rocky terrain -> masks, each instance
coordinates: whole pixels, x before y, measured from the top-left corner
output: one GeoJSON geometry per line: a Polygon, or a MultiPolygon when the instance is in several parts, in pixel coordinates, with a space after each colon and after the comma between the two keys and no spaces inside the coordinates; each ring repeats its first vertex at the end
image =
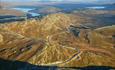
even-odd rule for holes
{"type": "Polygon", "coordinates": [[[115,67],[115,44],[114,46],[115,38],[115,25],[101,27],[97,28],[93,28],[93,29],[89,27],[84,25],[85,23],[91,21],[91,19],[89,18],[82,17],[78,15],[79,16],[73,16],[76,14],[69,14],[59,13],[57,14],[53,14],[45,16],[43,19],[39,20],[33,20],[35,19],[25,21],[8,23],[4,24],[0,24],[0,58],[3,59],[12,61],[19,60],[17,61],[27,62],[31,64],[37,65],[48,66],[67,67],[76,67],[95,66],[106,66],[115,67]]]}

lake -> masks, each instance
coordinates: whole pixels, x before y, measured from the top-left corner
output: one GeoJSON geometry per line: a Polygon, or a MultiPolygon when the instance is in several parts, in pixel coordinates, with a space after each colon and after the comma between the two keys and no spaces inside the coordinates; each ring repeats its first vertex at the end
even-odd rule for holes
{"type": "MultiPolygon", "coordinates": [[[[50,6],[59,8],[63,10],[62,12],[65,13],[69,13],[75,10],[88,9],[104,10],[115,10],[115,5],[99,5],[85,4],[57,4],[55,5],[48,5],[50,6]]],[[[47,6],[42,7],[38,6],[36,7],[24,6],[20,7],[22,6],[17,7],[19,6],[10,8],[11,9],[17,10],[27,13],[23,16],[21,16],[21,19],[26,16],[28,19],[31,18],[35,18],[35,17],[39,18],[43,16],[44,14],[35,13],[35,12],[31,10],[36,10],[37,9],[38,10],[43,8],[47,6]]],[[[20,20],[20,17],[17,17],[13,15],[8,16],[10,15],[6,16],[0,16],[0,20],[1,18],[0,22],[7,22],[7,21],[8,20],[9,23],[9,21],[13,21],[14,20],[13,17],[16,18],[19,18],[20,20]],[[13,18],[12,19],[3,20],[4,19],[6,18],[13,18]]],[[[16,20],[18,19],[15,19],[16,20]]]]}
{"type": "Polygon", "coordinates": [[[34,9],[36,8],[10,8],[8,9],[18,10],[23,12],[26,13],[26,14],[22,16],[8,15],[0,15],[0,23],[3,23],[17,21],[21,21],[25,20],[26,17],[28,19],[37,17],[37,18],[41,16],[40,14],[32,12],[29,12],[34,9]]]}
{"type": "Polygon", "coordinates": [[[92,9],[105,9],[107,7],[103,6],[94,6],[92,7],[87,7],[85,8],[92,9]]]}
{"type": "Polygon", "coordinates": [[[12,9],[21,11],[31,15],[32,17],[36,17],[41,15],[40,14],[32,12],[29,11],[36,9],[34,8],[10,8],[12,9]]]}

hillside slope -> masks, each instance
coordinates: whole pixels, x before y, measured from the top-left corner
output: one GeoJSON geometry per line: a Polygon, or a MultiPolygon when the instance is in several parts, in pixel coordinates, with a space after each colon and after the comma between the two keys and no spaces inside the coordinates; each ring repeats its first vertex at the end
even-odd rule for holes
{"type": "Polygon", "coordinates": [[[6,15],[18,16],[24,16],[25,13],[20,11],[8,9],[0,9],[0,15],[4,15],[8,16],[6,15]]]}
{"type": "Polygon", "coordinates": [[[0,33],[0,58],[14,60],[24,61],[37,65],[43,65],[53,66],[55,65],[61,67],[75,67],[94,66],[108,66],[115,67],[115,49],[114,44],[115,38],[113,37],[115,32],[115,26],[106,27],[98,29],[93,29],[93,30],[79,23],[74,23],[77,22],[77,19],[73,18],[72,15],[68,14],[58,13],[60,14],[52,14],[47,16],[40,20],[29,20],[21,22],[15,22],[7,24],[1,24],[0,27],[1,28],[0,33]],[[112,32],[107,35],[108,31],[110,32],[112,32]],[[107,30],[105,31],[103,33],[103,30],[107,30]]]}

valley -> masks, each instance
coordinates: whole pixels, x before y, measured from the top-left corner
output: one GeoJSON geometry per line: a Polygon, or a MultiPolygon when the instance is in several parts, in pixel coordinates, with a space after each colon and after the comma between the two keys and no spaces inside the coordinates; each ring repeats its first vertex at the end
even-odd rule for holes
{"type": "Polygon", "coordinates": [[[15,70],[49,70],[49,69],[54,70],[58,70],[56,69],[63,70],[73,70],[80,69],[80,70],[89,68],[89,69],[93,67],[98,70],[98,69],[102,67],[102,69],[101,70],[111,69],[115,70],[115,19],[114,21],[115,15],[115,8],[113,4],[95,5],[97,4],[62,4],[64,3],[59,4],[55,3],[51,4],[45,3],[45,5],[43,4],[33,3],[36,5],[33,5],[29,3],[30,4],[24,5],[26,6],[20,5],[10,5],[10,7],[1,8],[0,11],[0,70],[14,69],[15,70]],[[5,65],[7,66],[5,69],[5,65]]]}

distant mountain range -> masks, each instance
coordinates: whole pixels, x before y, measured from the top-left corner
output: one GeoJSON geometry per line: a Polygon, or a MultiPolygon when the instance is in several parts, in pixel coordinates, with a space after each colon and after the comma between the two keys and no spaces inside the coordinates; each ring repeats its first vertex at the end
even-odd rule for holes
{"type": "Polygon", "coordinates": [[[65,0],[67,1],[63,0],[0,0],[3,2],[20,2],[24,3],[31,2],[43,2],[41,3],[45,2],[46,3],[51,2],[49,3],[53,2],[58,3],[56,2],[63,3],[85,3],[98,4],[106,4],[115,3],[115,0],[91,0],[85,1],[87,0],[83,1],[85,0],[65,0]]]}
{"type": "Polygon", "coordinates": [[[115,3],[112,4],[115,5],[115,3]]]}

